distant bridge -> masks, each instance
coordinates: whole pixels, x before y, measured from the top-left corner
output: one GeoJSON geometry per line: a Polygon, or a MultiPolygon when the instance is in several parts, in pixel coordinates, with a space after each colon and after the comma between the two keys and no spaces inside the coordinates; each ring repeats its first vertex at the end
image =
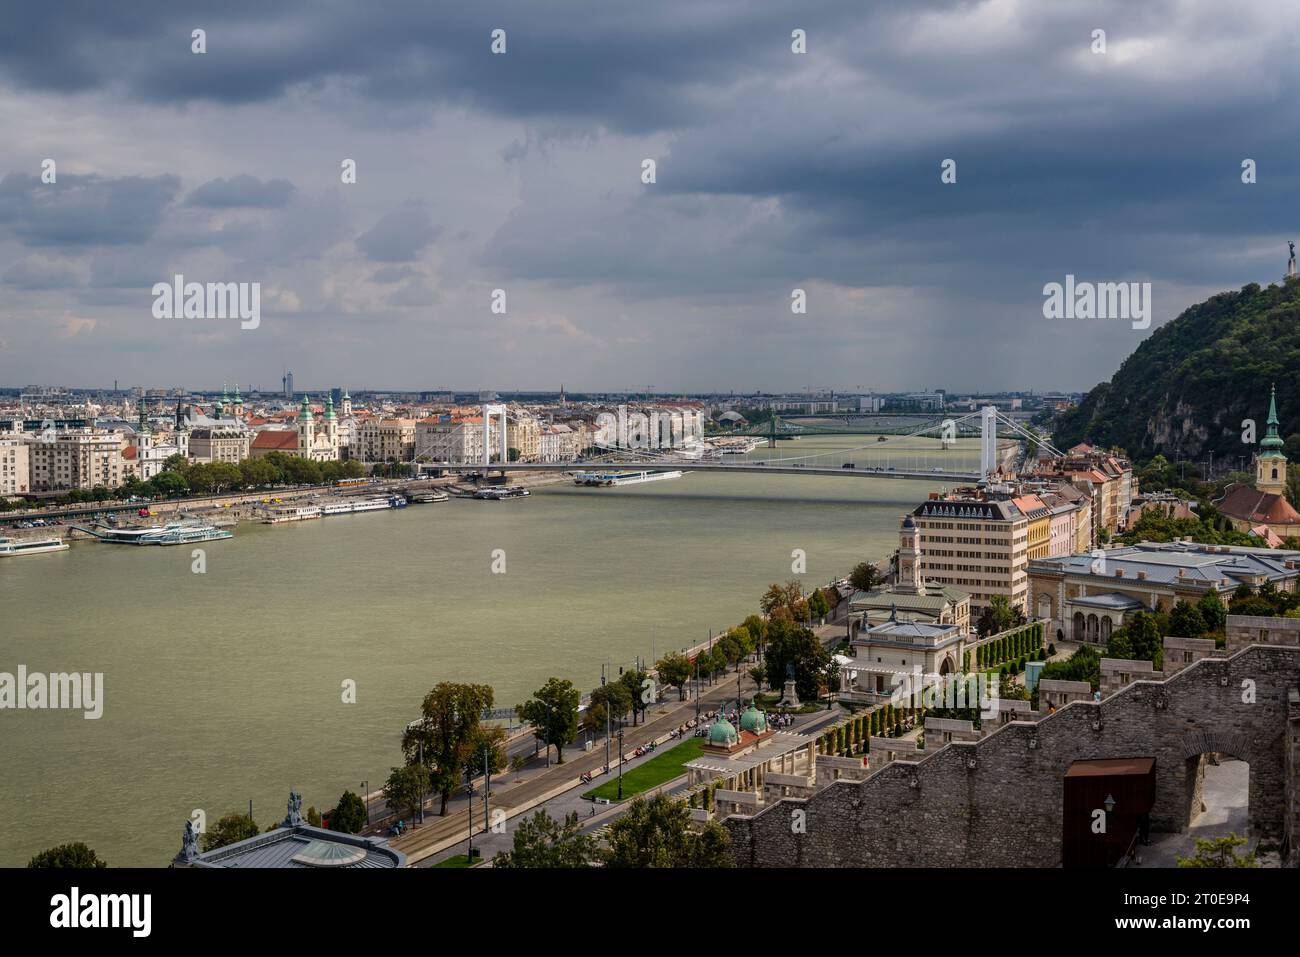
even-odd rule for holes
{"type": "MultiPolygon", "coordinates": [[[[716,459],[691,458],[674,449],[602,447],[604,454],[579,461],[540,463],[506,461],[505,406],[484,406],[483,462],[432,462],[416,453],[421,469],[457,472],[594,471],[621,469],[658,471],[671,470],[749,474],[832,475],[865,478],[889,478],[968,483],[993,478],[1010,463],[1007,448],[999,448],[1000,433],[1043,449],[1056,456],[1062,454],[1041,437],[989,405],[959,418],[930,419],[928,423],[891,437],[878,437],[875,441],[849,449],[824,449],[763,459],[724,455],[716,459]],[[979,469],[950,467],[952,452],[961,438],[978,438],[980,460],[979,469]],[[494,437],[491,422],[496,415],[502,420],[494,437]],[[934,465],[935,456],[949,463],[934,465]],[[908,440],[925,440],[919,447],[908,440]]],[[[776,449],[778,440],[816,434],[863,434],[844,430],[791,425],[774,418],[768,425],[769,446],[776,449]]]]}
{"type": "Polygon", "coordinates": [[[978,481],[982,476],[976,471],[954,471],[935,468],[917,470],[891,467],[843,467],[809,466],[798,463],[776,460],[770,465],[760,460],[745,460],[735,463],[712,461],[675,460],[671,462],[659,461],[602,459],[594,462],[542,463],[493,463],[489,465],[457,463],[421,463],[421,469],[463,473],[556,471],[563,472],[600,472],[613,470],[708,472],[808,475],[910,479],[970,482],[978,481]]]}

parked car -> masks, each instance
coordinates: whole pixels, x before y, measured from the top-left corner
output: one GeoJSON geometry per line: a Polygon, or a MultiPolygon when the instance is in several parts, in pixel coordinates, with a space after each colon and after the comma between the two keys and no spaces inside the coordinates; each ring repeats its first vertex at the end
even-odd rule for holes
{"type": "Polygon", "coordinates": [[[844,463],[842,466],[843,469],[852,469],[856,468],[855,463],[844,463]]]}

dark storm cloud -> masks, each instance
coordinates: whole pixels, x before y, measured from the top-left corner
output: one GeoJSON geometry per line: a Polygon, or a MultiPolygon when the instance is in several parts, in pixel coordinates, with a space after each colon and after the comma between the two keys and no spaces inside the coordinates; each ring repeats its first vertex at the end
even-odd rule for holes
{"type": "Polygon", "coordinates": [[[415,260],[420,252],[437,238],[441,231],[433,222],[430,210],[422,205],[413,203],[392,211],[382,217],[376,225],[356,239],[356,245],[371,260],[377,262],[409,262],[415,260]]]}
{"type": "MultiPolygon", "coordinates": [[[[388,306],[419,308],[453,285],[530,281],[558,293],[544,308],[562,314],[593,289],[613,304],[658,311],[666,324],[704,321],[757,336],[789,325],[789,289],[822,283],[844,294],[834,314],[825,288],[812,295],[811,332],[871,350],[883,367],[933,374],[914,360],[936,338],[955,356],[1009,342],[969,377],[1011,375],[1061,351],[1041,317],[1041,286],[1071,273],[1096,280],[1153,279],[1159,322],[1191,302],[1201,286],[1227,287],[1279,273],[1300,201],[1300,117],[1292,104],[1300,79],[1289,5],[1266,2],[1224,5],[1188,0],[1073,2],[816,0],[798,4],[700,0],[645,5],[601,2],[380,3],[241,0],[185,5],[143,0],[121,4],[5,5],[0,14],[0,91],[71,104],[64,115],[70,154],[96,156],[76,140],[77,93],[157,126],[146,169],[167,168],[170,122],[200,112],[222,127],[237,157],[195,172],[175,163],[191,194],[180,204],[176,176],[146,180],[61,177],[59,195],[13,173],[0,182],[0,237],[33,247],[142,244],[143,275],[169,251],[219,251],[242,272],[268,265],[290,270],[328,255],[335,288],[381,283],[388,306]],[[238,156],[248,120],[270,116],[317,148],[296,167],[269,169],[238,156]],[[429,151],[387,165],[382,196],[364,158],[361,185],[338,190],[340,158],[385,155],[389,133],[424,123],[431,129],[429,151]],[[507,174],[475,181],[457,218],[419,186],[499,165],[507,174]],[[891,289],[893,314],[924,335],[882,337],[882,306],[852,297],[891,289]],[[450,114],[483,122],[463,144],[437,139],[450,114]],[[656,184],[638,182],[642,158],[659,161],[656,184]],[[791,29],[807,30],[808,54],[790,53],[791,29]],[[1258,161],[1259,184],[1241,184],[1240,162],[1258,161]],[[506,29],[508,53],[491,55],[489,32],[506,29]],[[956,159],[958,183],[940,184],[940,161],[956,159]],[[1091,31],[1107,29],[1108,53],[1090,53],[1091,31]],[[192,29],[207,30],[207,54],[190,53],[192,29]],[[430,267],[454,255],[454,270],[430,267]]],[[[1094,343],[1079,381],[1031,384],[1090,386],[1133,346],[1133,337],[1082,325],[1069,331],[1094,343]]],[[[33,290],[85,277],[52,254],[6,270],[9,283],[33,290]]],[[[785,349],[750,359],[754,386],[784,375],[785,349]]],[[[595,309],[574,323],[614,337],[615,320],[595,309]]],[[[126,256],[108,272],[129,277],[137,271],[126,256]]],[[[324,303],[320,320],[348,321],[324,303]]]]}
{"type": "Polygon", "coordinates": [[[105,178],[97,175],[60,174],[54,184],[42,183],[40,177],[11,173],[0,179],[0,234],[7,232],[28,246],[61,246],[66,247],[141,243],[147,241],[158,227],[164,211],[179,191],[181,181],[175,176],[105,178]]]}
{"type": "Polygon", "coordinates": [[[245,173],[231,178],[211,180],[192,191],[186,199],[187,205],[212,208],[236,208],[240,207],[275,208],[285,206],[293,196],[294,186],[286,180],[278,179],[263,182],[245,173]]]}

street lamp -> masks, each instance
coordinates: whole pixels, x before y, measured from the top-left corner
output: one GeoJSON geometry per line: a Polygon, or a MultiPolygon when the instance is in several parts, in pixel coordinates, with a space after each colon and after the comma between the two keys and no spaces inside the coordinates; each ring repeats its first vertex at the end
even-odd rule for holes
{"type": "Polygon", "coordinates": [[[363,793],[363,797],[366,809],[367,819],[367,826],[371,824],[369,801],[369,793],[368,782],[364,781],[360,783],[363,793]]]}

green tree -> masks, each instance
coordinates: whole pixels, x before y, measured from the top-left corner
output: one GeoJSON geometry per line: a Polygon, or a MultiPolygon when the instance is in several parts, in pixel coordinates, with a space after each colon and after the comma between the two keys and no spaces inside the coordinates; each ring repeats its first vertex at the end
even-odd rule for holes
{"type": "Polygon", "coordinates": [[[563,764],[563,746],[573,740],[577,731],[580,694],[569,680],[552,677],[532,698],[517,709],[517,713],[534,728],[534,735],[548,747],[555,745],[557,752],[557,762],[563,764]]]}
{"type": "Polygon", "coordinates": [[[464,770],[474,777],[483,776],[486,767],[493,774],[499,774],[507,767],[508,757],[506,751],[506,730],[499,726],[486,726],[481,724],[476,728],[466,756],[464,770]]]}
{"type": "Polygon", "coordinates": [[[1152,661],[1155,670],[1161,670],[1163,655],[1163,636],[1155,615],[1142,611],[1134,613],[1127,625],[1129,639],[1135,659],[1152,661]]]}
{"type": "Polygon", "coordinates": [[[678,652],[669,652],[657,661],[655,667],[661,682],[677,689],[679,693],[679,701],[684,700],[684,687],[693,675],[693,666],[686,656],[678,652]]]}
{"type": "Polygon", "coordinates": [[[340,798],[334,811],[330,816],[330,829],[344,833],[355,834],[360,832],[367,822],[367,813],[365,804],[362,798],[350,790],[346,790],[340,798]]]}
{"type": "Polygon", "coordinates": [[[608,853],[607,866],[624,868],[717,868],[732,866],[727,832],[717,821],[708,821],[698,833],[690,829],[690,814],[685,802],[669,798],[661,793],[648,801],[639,796],[633,800],[627,812],[610,824],[607,830],[608,853]]]}
{"type": "Polygon", "coordinates": [[[83,842],[73,842],[59,845],[38,853],[31,858],[27,868],[46,869],[95,869],[106,868],[107,864],[96,855],[95,851],[83,842]]]}
{"type": "Polygon", "coordinates": [[[873,563],[867,562],[861,562],[854,566],[848,577],[849,584],[857,591],[868,592],[875,590],[884,580],[873,563]]]}
{"type": "Polygon", "coordinates": [[[450,795],[460,782],[462,771],[470,751],[478,740],[477,733],[482,712],[493,706],[494,696],[491,686],[478,684],[443,682],[435,686],[424,698],[421,718],[407,727],[402,735],[402,748],[408,763],[421,761],[428,770],[430,784],[441,797],[440,815],[445,815],[450,795]]]}
{"type": "Polygon", "coordinates": [[[1209,839],[1196,839],[1196,854],[1189,858],[1178,857],[1177,861],[1179,868],[1255,868],[1259,867],[1254,850],[1244,854],[1236,854],[1236,848],[1247,843],[1247,838],[1239,836],[1234,831],[1228,835],[1209,839]]]}
{"type": "Polygon", "coordinates": [[[542,868],[549,869],[590,867],[600,860],[601,855],[596,839],[584,834],[576,812],[570,813],[562,824],[549,816],[545,810],[539,810],[532,817],[521,820],[514,833],[512,851],[498,853],[493,860],[494,868],[542,868]]]}
{"type": "Polygon", "coordinates": [[[255,836],[260,833],[258,826],[249,816],[239,812],[232,812],[223,816],[213,825],[204,831],[200,837],[201,850],[205,853],[255,836]]]}
{"type": "Polygon", "coordinates": [[[417,763],[411,763],[403,766],[393,768],[381,791],[389,807],[400,811],[405,810],[412,818],[418,814],[424,799],[430,791],[430,773],[427,768],[417,763]]]}
{"type": "Polygon", "coordinates": [[[765,661],[768,685],[774,689],[783,687],[788,671],[792,671],[798,695],[805,700],[813,700],[818,696],[821,682],[830,659],[830,655],[811,630],[787,621],[777,619],[770,623],[765,661]]]}
{"type": "Polygon", "coordinates": [[[647,672],[638,670],[628,670],[619,676],[619,682],[628,689],[633,719],[633,725],[636,726],[638,715],[643,715],[653,701],[644,700],[647,689],[646,682],[649,677],[647,672]]]}
{"type": "Polygon", "coordinates": [[[1184,600],[1179,600],[1170,611],[1170,635],[1188,638],[1197,638],[1202,636],[1207,629],[1207,624],[1205,619],[1197,606],[1192,605],[1184,600]]]}
{"type": "Polygon", "coordinates": [[[823,618],[829,613],[830,609],[828,604],[820,589],[817,589],[809,596],[808,603],[810,613],[813,618],[819,619],[823,618]]]}
{"type": "Polygon", "coordinates": [[[1196,604],[1209,631],[1217,631],[1223,628],[1226,622],[1226,610],[1217,593],[1212,591],[1207,591],[1196,604]]]}

